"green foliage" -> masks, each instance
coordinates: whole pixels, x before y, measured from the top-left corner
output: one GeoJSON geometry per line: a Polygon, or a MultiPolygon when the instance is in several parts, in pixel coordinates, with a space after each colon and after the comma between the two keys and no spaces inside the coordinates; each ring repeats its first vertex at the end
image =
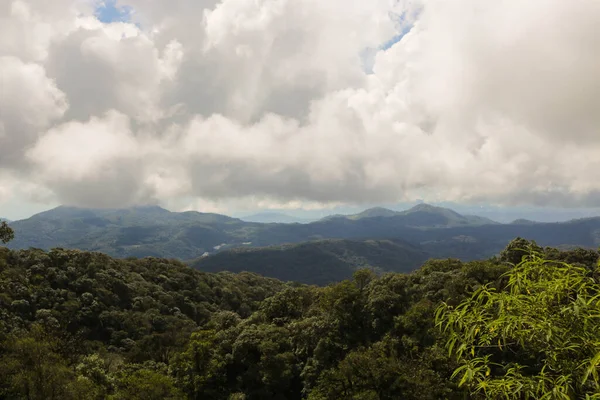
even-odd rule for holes
{"type": "Polygon", "coordinates": [[[184,394],[176,387],[174,379],[162,372],[154,371],[150,369],[141,368],[136,370],[125,373],[121,373],[116,385],[117,387],[116,394],[110,397],[111,400],[174,400],[185,399],[184,394]]]}
{"type": "Polygon", "coordinates": [[[79,380],[68,365],[68,361],[62,352],[60,341],[55,337],[48,335],[40,325],[35,324],[31,327],[31,331],[22,335],[12,334],[2,343],[2,357],[0,357],[1,394],[12,399],[50,400],[57,399],[80,399],[82,395],[94,398],[96,394],[95,385],[84,379],[79,380]]]}
{"type": "MultiPolygon", "coordinates": [[[[531,259],[516,268],[498,259],[465,263],[457,259],[430,260],[412,274],[377,274],[369,268],[354,271],[352,278],[323,288],[283,282],[249,273],[202,273],[177,262],[158,258],[114,259],[101,254],[59,249],[16,251],[0,248],[0,399],[204,399],[212,400],[389,399],[465,399],[471,390],[478,397],[476,379],[459,386],[452,374],[482,367],[473,360],[483,358],[490,368],[489,384],[511,374],[522,382],[533,382],[542,373],[556,385],[572,384],[574,396],[594,391],[597,326],[595,298],[598,253],[580,249],[567,252],[544,249],[544,257],[554,262],[531,259]],[[484,331],[465,330],[469,323],[493,325],[508,331],[505,342],[479,345],[484,331]],[[444,302],[440,321],[465,308],[466,316],[449,324],[445,334],[436,326],[435,311],[444,302]],[[516,298],[509,308],[487,307],[496,295],[516,298]],[[529,311],[530,319],[520,319],[511,314],[513,305],[529,311]],[[457,337],[451,354],[443,348],[451,337],[457,337]],[[501,312],[507,326],[500,327],[494,318],[501,312]],[[467,303],[473,291],[484,301],[467,303]],[[549,354],[557,358],[542,372],[549,354]],[[539,317],[553,324],[549,334],[539,317]],[[516,281],[509,274],[524,268],[516,281]],[[455,353],[466,342],[458,361],[455,353]]],[[[497,331],[484,333],[496,340],[497,331]]]]}
{"type": "MultiPolygon", "coordinates": [[[[415,399],[462,398],[463,393],[449,380],[453,369],[452,361],[437,343],[439,335],[434,323],[435,299],[446,296],[462,298],[468,287],[477,285],[471,265],[454,260],[430,262],[429,267],[409,275],[388,274],[378,278],[369,270],[358,270],[352,280],[322,288],[310,287],[288,287],[265,300],[257,312],[247,319],[235,320],[226,315],[215,314],[208,325],[211,329],[193,334],[187,349],[172,360],[171,367],[180,387],[184,387],[188,398],[225,399],[243,395],[248,399],[394,399],[398,398],[415,399]]],[[[506,269],[491,269],[490,279],[497,280],[506,269]]]]}
{"type": "Polygon", "coordinates": [[[361,348],[352,351],[334,368],[324,371],[320,378],[316,387],[310,394],[308,398],[312,400],[329,399],[362,399],[391,400],[400,398],[410,400],[432,400],[451,397],[457,397],[453,390],[444,380],[444,374],[448,367],[446,357],[437,349],[429,348],[425,350],[418,356],[404,357],[398,348],[400,344],[388,337],[368,348],[361,348]]]}
{"type": "Polygon", "coordinates": [[[285,287],[281,282],[251,274],[207,274],[196,271],[178,262],[152,258],[137,260],[116,260],[101,254],[57,249],[47,252],[37,250],[13,251],[0,247],[0,390],[10,399],[79,399],[83,398],[104,399],[112,395],[114,399],[148,398],[147,393],[158,393],[159,398],[181,398],[166,367],[172,358],[186,346],[193,330],[228,312],[236,318],[247,317],[259,308],[262,301],[285,287]],[[166,368],[144,371],[149,368],[132,368],[147,362],[162,363],[166,368]],[[141,397],[132,397],[135,391],[141,397]]]}
{"type": "Polygon", "coordinates": [[[539,253],[543,250],[534,241],[530,242],[525,239],[518,237],[510,242],[504,250],[500,254],[500,260],[509,264],[516,265],[520,263],[522,259],[532,253],[539,253]]]}
{"type": "Polygon", "coordinates": [[[0,242],[4,243],[5,244],[14,239],[14,232],[12,228],[4,221],[3,221],[1,222],[0,223],[0,242]]]}
{"type": "Polygon", "coordinates": [[[444,303],[437,311],[437,323],[447,335],[447,348],[450,354],[455,355],[461,364],[453,373],[460,385],[468,387],[474,397],[516,399],[555,399],[600,398],[600,288],[597,263],[580,266],[545,259],[534,246],[521,241],[511,243],[505,254],[506,261],[515,262],[518,256],[523,258],[517,265],[506,273],[506,288],[502,290],[489,284],[481,286],[468,298],[455,307],[444,303]],[[530,251],[523,256],[522,247],[527,247],[530,251]]]}

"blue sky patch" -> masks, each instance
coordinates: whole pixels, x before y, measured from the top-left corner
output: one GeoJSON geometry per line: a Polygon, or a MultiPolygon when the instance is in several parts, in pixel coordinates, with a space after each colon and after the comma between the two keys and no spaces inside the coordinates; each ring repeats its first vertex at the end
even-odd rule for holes
{"type": "Polygon", "coordinates": [[[410,30],[411,29],[407,29],[406,32],[402,32],[396,35],[382,45],[381,45],[380,49],[382,50],[386,50],[390,48],[395,44],[399,42],[410,30]]]}
{"type": "Polygon", "coordinates": [[[368,74],[372,74],[375,58],[376,53],[380,50],[387,50],[397,43],[401,41],[404,36],[409,33],[412,28],[412,25],[402,27],[401,31],[399,32],[387,41],[382,44],[377,48],[368,48],[363,50],[360,55],[363,70],[368,74]]]}
{"type": "Polygon", "coordinates": [[[131,8],[126,6],[122,6],[118,5],[116,0],[105,0],[99,2],[95,12],[96,16],[100,21],[104,23],[119,22],[129,22],[131,19],[131,8]]]}
{"type": "Polygon", "coordinates": [[[395,44],[401,41],[402,38],[411,31],[414,25],[414,21],[418,19],[421,10],[417,10],[414,15],[408,15],[406,11],[399,14],[390,14],[390,18],[395,21],[399,31],[396,35],[386,42],[380,46],[380,50],[386,50],[390,48],[395,44]]]}

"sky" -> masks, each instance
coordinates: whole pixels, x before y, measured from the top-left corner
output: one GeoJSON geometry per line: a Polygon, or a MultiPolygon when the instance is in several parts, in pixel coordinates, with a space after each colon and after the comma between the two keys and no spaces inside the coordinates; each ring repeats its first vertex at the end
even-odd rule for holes
{"type": "Polygon", "coordinates": [[[600,1],[510,0],[489,1],[473,0],[218,0],[5,0],[0,3],[0,216],[15,219],[61,204],[89,207],[125,207],[137,204],[157,204],[173,210],[194,210],[235,214],[267,209],[325,213],[382,204],[445,203],[472,209],[529,210],[565,215],[587,213],[600,207],[600,181],[596,177],[600,162],[600,1]]]}

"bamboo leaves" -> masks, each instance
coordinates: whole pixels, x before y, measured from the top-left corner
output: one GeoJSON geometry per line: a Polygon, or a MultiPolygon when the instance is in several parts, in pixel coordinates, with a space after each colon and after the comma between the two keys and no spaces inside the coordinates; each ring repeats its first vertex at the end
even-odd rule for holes
{"type": "Polygon", "coordinates": [[[446,336],[446,349],[462,364],[453,374],[459,386],[467,386],[474,397],[517,399],[550,399],[599,398],[597,394],[600,388],[600,286],[586,268],[561,262],[546,260],[532,248],[521,261],[506,273],[507,284],[505,291],[497,291],[488,285],[480,287],[466,300],[454,307],[443,304],[436,310],[436,324],[446,336]]]}

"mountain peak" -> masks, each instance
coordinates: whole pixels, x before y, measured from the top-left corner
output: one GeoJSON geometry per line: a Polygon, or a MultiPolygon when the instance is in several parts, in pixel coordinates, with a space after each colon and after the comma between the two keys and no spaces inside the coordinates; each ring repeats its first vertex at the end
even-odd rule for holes
{"type": "Polygon", "coordinates": [[[452,211],[452,210],[445,208],[435,206],[425,203],[420,203],[405,211],[405,212],[409,213],[412,212],[437,212],[448,211],[452,211]]]}
{"type": "Polygon", "coordinates": [[[521,219],[517,219],[511,222],[510,224],[517,225],[531,225],[538,224],[538,222],[526,219],[520,218],[521,219]]]}
{"type": "Polygon", "coordinates": [[[397,212],[383,207],[373,207],[368,209],[367,209],[360,213],[361,214],[394,214],[397,212]]]}
{"type": "Polygon", "coordinates": [[[353,215],[348,218],[352,219],[371,218],[378,217],[389,217],[394,216],[398,214],[397,212],[386,208],[380,207],[374,207],[363,211],[360,213],[353,215]]]}
{"type": "Polygon", "coordinates": [[[424,213],[443,215],[450,218],[464,218],[464,216],[453,210],[448,208],[440,207],[424,203],[416,205],[413,207],[403,212],[403,214],[424,213]]]}

